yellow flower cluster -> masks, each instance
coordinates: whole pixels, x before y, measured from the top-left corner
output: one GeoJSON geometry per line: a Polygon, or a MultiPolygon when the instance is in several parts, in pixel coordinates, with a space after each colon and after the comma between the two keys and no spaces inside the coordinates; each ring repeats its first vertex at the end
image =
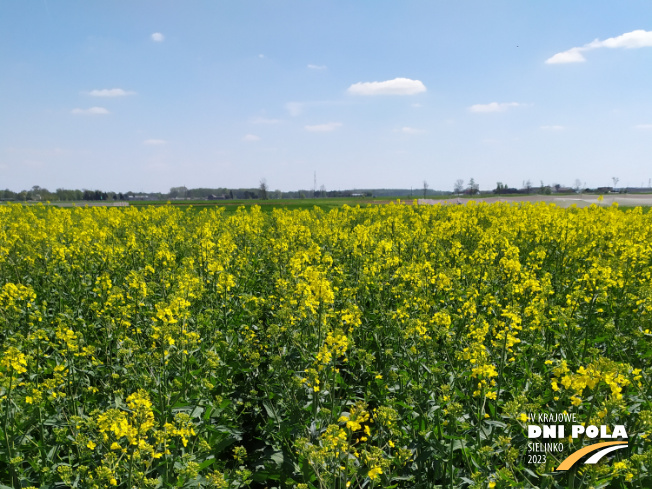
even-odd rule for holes
{"type": "Polygon", "coordinates": [[[4,351],[0,360],[0,365],[5,366],[10,373],[11,371],[11,375],[19,375],[27,371],[27,361],[26,356],[15,347],[11,347],[4,351]]]}
{"type": "Polygon", "coordinates": [[[582,401],[581,397],[586,389],[592,391],[602,384],[608,387],[613,399],[619,400],[623,399],[622,389],[630,384],[630,373],[635,379],[639,377],[640,369],[634,369],[628,364],[615,362],[605,358],[599,358],[585,367],[581,365],[574,374],[570,371],[565,360],[553,370],[554,375],[551,382],[553,391],[560,391],[562,387],[573,392],[571,399],[573,405],[578,406],[582,401]]]}

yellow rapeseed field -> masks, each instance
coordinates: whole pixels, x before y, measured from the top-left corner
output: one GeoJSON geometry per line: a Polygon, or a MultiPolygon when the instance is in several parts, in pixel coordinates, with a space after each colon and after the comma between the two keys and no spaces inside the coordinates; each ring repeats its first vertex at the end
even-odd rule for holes
{"type": "Polygon", "coordinates": [[[0,483],[3,487],[74,488],[335,488],[652,488],[652,390],[650,383],[652,355],[652,217],[638,209],[622,212],[616,206],[562,209],[552,205],[469,204],[464,206],[411,206],[398,204],[310,211],[275,210],[267,215],[257,207],[227,216],[220,210],[181,210],[175,207],[58,209],[46,206],[0,205],[0,483]],[[532,461],[528,451],[528,415],[541,412],[574,414],[584,425],[626,426],[629,446],[598,462],[561,473],[554,470],[568,454],[596,440],[580,437],[538,441],[559,442],[563,449],[532,461]]]}

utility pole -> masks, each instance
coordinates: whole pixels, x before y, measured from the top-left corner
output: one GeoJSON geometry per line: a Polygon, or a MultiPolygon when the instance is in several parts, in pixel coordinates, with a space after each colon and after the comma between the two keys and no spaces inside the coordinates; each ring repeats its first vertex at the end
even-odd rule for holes
{"type": "Polygon", "coordinates": [[[316,177],[316,170],[314,173],[314,178],[313,193],[313,197],[316,197],[317,180],[316,177]]]}

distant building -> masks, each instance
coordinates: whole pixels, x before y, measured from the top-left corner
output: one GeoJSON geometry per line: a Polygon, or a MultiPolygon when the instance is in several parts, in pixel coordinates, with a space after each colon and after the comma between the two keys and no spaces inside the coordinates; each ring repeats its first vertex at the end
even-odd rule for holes
{"type": "Polygon", "coordinates": [[[126,198],[129,200],[135,200],[139,201],[150,200],[157,200],[157,198],[158,197],[147,194],[137,194],[133,195],[128,195],[126,198]]]}

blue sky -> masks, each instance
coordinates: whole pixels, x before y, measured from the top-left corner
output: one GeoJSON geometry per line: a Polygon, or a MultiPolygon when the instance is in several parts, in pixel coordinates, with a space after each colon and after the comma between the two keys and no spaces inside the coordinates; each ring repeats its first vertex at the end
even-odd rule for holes
{"type": "Polygon", "coordinates": [[[433,189],[452,190],[455,180],[474,178],[482,188],[493,189],[498,181],[519,188],[523,182],[572,185],[576,179],[589,186],[611,185],[616,176],[620,185],[647,186],[652,172],[652,2],[646,1],[341,1],[138,1],[0,0],[0,187],[19,191],[33,186],[166,192],[171,186],[206,187],[256,187],[264,177],[270,189],[312,188],[314,175],[329,190],[351,188],[418,188],[425,179],[433,189]]]}

